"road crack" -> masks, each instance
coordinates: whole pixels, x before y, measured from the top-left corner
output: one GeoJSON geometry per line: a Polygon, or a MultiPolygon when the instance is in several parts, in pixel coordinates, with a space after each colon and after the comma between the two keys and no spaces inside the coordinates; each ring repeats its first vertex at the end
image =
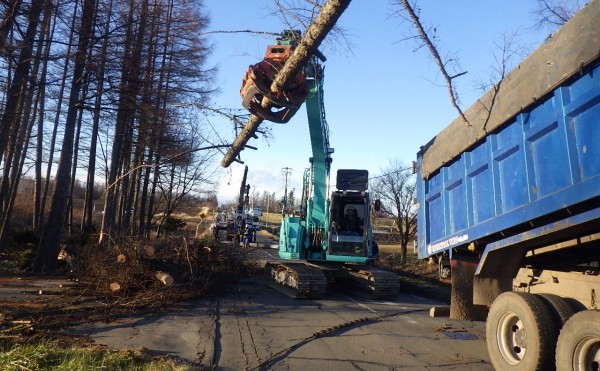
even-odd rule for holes
{"type": "Polygon", "coordinates": [[[334,325],[313,333],[313,335],[302,340],[293,345],[286,348],[276,353],[270,358],[259,364],[259,366],[253,369],[258,370],[266,370],[271,368],[275,364],[282,361],[298,349],[315,340],[327,336],[338,336],[355,328],[361,327],[365,325],[376,323],[392,317],[420,312],[424,312],[428,309],[413,309],[415,310],[401,311],[370,317],[365,317],[334,325]]]}
{"type": "Polygon", "coordinates": [[[242,352],[244,357],[244,369],[249,369],[250,365],[249,357],[252,355],[249,354],[253,351],[256,363],[260,365],[261,361],[255,341],[251,326],[249,320],[247,312],[244,305],[240,289],[239,288],[237,294],[238,304],[239,308],[235,308],[234,312],[236,317],[242,352]],[[244,330],[248,334],[250,341],[249,347],[247,347],[252,349],[246,349],[246,343],[244,340],[244,330]],[[240,312],[244,316],[242,317],[240,316],[240,312]]]}
{"type": "Polygon", "coordinates": [[[221,304],[220,300],[216,299],[217,300],[211,300],[211,308],[214,326],[213,355],[212,359],[211,366],[214,369],[218,368],[221,357],[222,352],[222,348],[221,317],[221,304]]]}

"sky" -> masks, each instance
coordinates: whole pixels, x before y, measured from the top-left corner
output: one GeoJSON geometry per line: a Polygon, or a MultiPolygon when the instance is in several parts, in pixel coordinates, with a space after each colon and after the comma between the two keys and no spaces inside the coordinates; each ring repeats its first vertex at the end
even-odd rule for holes
{"type": "MultiPolygon", "coordinates": [[[[391,14],[399,8],[387,0],[354,0],[338,21],[352,45],[351,51],[324,46],[320,49],[327,58],[325,64],[324,97],[326,116],[330,131],[330,146],[334,149],[331,178],[335,179],[337,168],[367,169],[371,177],[382,174],[391,161],[401,161],[410,166],[420,148],[458,116],[457,111],[452,107],[447,89],[437,66],[424,48],[417,49],[415,42],[403,40],[412,34],[407,23],[391,14]]],[[[478,82],[490,80],[494,64],[494,53],[498,54],[503,35],[516,33],[518,43],[527,54],[539,46],[550,32],[532,27],[535,22],[531,13],[534,0],[488,0],[484,1],[462,0],[418,0],[423,24],[435,28],[441,55],[456,57],[466,74],[456,81],[463,111],[484,93],[478,87],[478,82]]],[[[300,193],[303,171],[308,167],[311,148],[304,105],[288,124],[266,124],[271,130],[271,138],[250,139],[249,144],[258,150],[245,149],[240,155],[245,164],[234,163],[229,168],[220,170],[220,183],[217,194],[220,205],[237,199],[244,166],[248,166],[248,183],[255,195],[274,192],[282,198],[284,186],[283,168],[291,168],[287,189],[294,188],[300,193]]],[[[273,43],[273,37],[238,33],[210,33],[209,38],[215,49],[208,63],[218,68],[215,84],[220,93],[212,99],[217,107],[241,108],[240,88],[242,78],[248,66],[261,60],[268,45],[273,43]]],[[[225,31],[244,30],[279,32],[285,28],[278,17],[271,15],[273,0],[204,0],[204,7],[211,20],[209,31],[225,31]]],[[[234,136],[232,124],[224,120],[216,126],[221,138],[232,140],[234,136]]]]}

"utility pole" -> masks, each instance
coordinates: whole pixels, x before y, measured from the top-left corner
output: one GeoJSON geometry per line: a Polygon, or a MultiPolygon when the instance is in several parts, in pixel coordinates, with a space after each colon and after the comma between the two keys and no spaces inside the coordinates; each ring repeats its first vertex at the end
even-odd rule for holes
{"type": "Polygon", "coordinates": [[[291,173],[292,169],[288,167],[284,167],[283,169],[282,167],[282,174],[284,175],[285,179],[284,194],[283,205],[282,214],[286,214],[288,210],[287,209],[287,197],[288,199],[287,190],[287,185],[288,177],[291,173]]]}

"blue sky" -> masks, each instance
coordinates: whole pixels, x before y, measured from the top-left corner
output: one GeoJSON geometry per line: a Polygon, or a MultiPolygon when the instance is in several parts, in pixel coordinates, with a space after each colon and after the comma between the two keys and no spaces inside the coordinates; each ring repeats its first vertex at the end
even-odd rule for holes
{"type": "MultiPolygon", "coordinates": [[[[394,158],[410,165],[419,149],[457,116],[437,67],[424,48],[415,52],[415,43],[400,41],[410,35],[409,24],[389,15],[396,9],[388,0],[360,1],[354,0],[337,23],[345,29],[352,45],[351,53],[338,49],[321,48],[327,59],[325,66],[324,99],[331,145],[334,149],[332,180],[338,168],[368,169],[371,176],[378,175],[394,158]]],[[[530,53],[548,36],[548,31],[534,29],[531,11],[534,0],[475,1],[471,0],[420,0],[422,23],[436,28],[442,56],[453,55],[459,58],[462,70],[469,72],[457,81],[463,110],[471,105],[483,92],[475,87],[476,82],[489,79],[502,34],[518,33],[518,42],[530,53]]],[[[284,183],[281,168],[292,168],[288,186],[300,190],[303,172],[311,155],[306,113],[303,107],[287,125],[270,124],[272,136],[268,141],[262,138],[250,140],[249,144],[259,149],[242,151],[242,159],[249,168],[248,182],[258,194],[266,191],[283,195],[284,183]]],[[[220,107],[242,107],[239,92],[242,77],[248,65],[256,63],[263,57],[265,49],[272,41],[272,37],[232,33],[228,34],[211,34],[209,38],[216,48],[209,62],[219,68],[216,85],[220,92],[213,100],[220,107]]],[[[210,31],[252,30],[278,32],[285,28],[278,18],[268,14],[273,0],[205,0],[204,5],[211,19],[210,31]]],[[[220,204],[237,198],[244,165],[235,163],[228,169],[223,169],[218,195],[220,204]]],[[[231,123],[224,120],[218,127],[221,137],[233,139],[231,123]]]]}

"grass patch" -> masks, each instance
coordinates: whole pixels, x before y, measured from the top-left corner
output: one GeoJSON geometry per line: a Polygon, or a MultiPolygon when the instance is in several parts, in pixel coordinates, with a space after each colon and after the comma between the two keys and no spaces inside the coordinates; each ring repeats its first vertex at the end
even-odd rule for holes
{"type": "Polygon", "coordinates": [[[172,370],[176,371],[193,370],[190,366],[167,359],[151,359],[141,351],[129,350],[113,351],[101,348],[71,349],[66,349],[54,344],[42,344],[36,345],[28,344],[26,345],[16,345],[4,352],[0,352],[0,369],[8,371],[17,370],[102,370],[150,370],[163,371],[172,370]]]}

